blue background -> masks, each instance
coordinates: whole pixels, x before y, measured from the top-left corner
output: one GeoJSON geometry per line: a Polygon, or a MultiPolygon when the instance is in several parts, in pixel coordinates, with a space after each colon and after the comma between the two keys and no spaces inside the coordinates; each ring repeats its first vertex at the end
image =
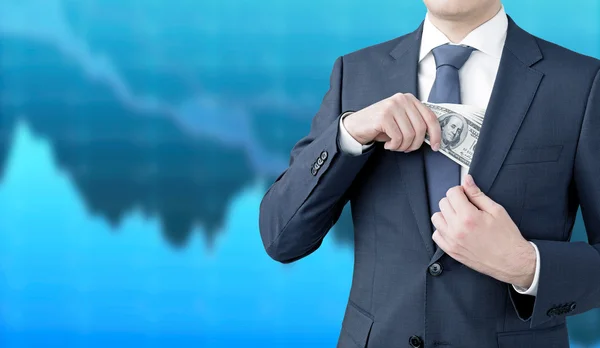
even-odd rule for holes
{"type": "MultiPolygon", "coordinates": [[[[291,146],[309,130],[310,121],[328,87],[328,78],[335,57],[416,29],[426,12],[419,0],[306,0],[302,1],[260,0],[0,0],[0,347],[335,347],[350,286],[352,268],[351,227],[347,212],[316,253],[290,266],[271,262],[262,248],[257,224],[260,199],[270,183],[286,166],[291,146]]],[[[545,1],[506,0],[505,9],[525,30],[585,54],[600,57],[600,6],[597,0],[545,1]]],[[[593,347],[600,338],[600,311],[592,311],[569,320],[572,342],[593,347]]],[[[575,239],[586,238],[580,218],[575,227],[575,239]]]]}

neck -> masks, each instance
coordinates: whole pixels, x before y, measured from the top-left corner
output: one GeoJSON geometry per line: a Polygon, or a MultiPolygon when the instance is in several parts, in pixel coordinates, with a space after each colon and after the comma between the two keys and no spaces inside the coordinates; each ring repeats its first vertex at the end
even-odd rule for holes
{"type": "Polygon", "coordinates": [[[498,1],[495,5],[484,9],[477,13],[470,13],[463,16],[447,17],[437,16],[431,12],[429,12],[429,17],[432,24],[445,34],[452,43],[459,43],[472,31],[495,16],[501,8],[502,4],[498,1]]]}

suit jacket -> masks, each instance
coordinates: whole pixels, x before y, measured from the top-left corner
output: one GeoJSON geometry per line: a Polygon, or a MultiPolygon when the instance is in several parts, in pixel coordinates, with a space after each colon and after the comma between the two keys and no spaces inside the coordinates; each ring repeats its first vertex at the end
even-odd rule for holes
{"type": "Polygon", "coordinates": [[[396,93],[417,93],[417,68],[422,26],[411,34],[337,58],[331,75],[330,87],[313,121],[309,135],[300,140],[293,149],[289,166],[269,189],[261,203],[260,230],[267,253],[274,259],[284,263],[295,261],[315,251],[338,218],[344,205],[350,200],[355,233],[353,281],[338,343],[341,348],[367,347],[372,348],[407,347],[414,345],[428,347],[560,348],[569,346],[565,317],[600,307],[600,62],[535,37],[521,29],[509,18],[507,36],[497,76],[470,170],[482,191],[505,208],[526,239],[534,242],[539,249],[541,264],[537,297],[518,294],[510,285],[474,271],[434,248],[426,191],[422,150],[406,153],[388,152],[379,144],[361,155],[352,156],[342,152],[337,143],[339,116],[347,111],[359,110],[396,93]],[[569,242],[577,210],[580,205],[590,243],[569,242]]]}

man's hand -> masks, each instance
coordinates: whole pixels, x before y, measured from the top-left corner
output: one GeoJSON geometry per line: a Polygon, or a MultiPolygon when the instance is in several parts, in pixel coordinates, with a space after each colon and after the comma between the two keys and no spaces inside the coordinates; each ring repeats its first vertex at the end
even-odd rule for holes
{"type": "Polygon", "coordinates": [[[384,148],[390,150],[408,152],[416,150],[422,146],[426,132],[429,134],[433,150],[437,151],[440,145],[441,131],[436,115],[411,94],[403,94],[399,93],[352,114],[343,119],[343,124],[349,134],[356,140],[364,145],[374,141],[385,142],[384,148]]]}
{"type": "Polygon", "coordinates": [[[536,253],[534,247],[524,239],[520,232],[504,208],[485,195],[475,184],[472,177],[468,174],[463,185],[451,188],[439,204],[441,212],[435,213],[431,219],[436,229],[432,237],[436,244],[450,256],[470,268],[504,282],[525,288],[529,288],[533,280],[536,264],[536,253]]]}

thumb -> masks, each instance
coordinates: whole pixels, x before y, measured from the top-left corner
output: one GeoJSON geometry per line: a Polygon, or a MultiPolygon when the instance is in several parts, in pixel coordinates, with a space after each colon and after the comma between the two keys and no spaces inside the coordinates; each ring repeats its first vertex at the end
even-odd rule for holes
{"type": "Polygon", "coordinates": [[[490,210],[496,203],[481,191],[474,181],[472,175],[468,174],[465,179],[465,181],[462,186],[463,186],[465,193],[468,198],[478,209],[489,212],[490,210]]]}

